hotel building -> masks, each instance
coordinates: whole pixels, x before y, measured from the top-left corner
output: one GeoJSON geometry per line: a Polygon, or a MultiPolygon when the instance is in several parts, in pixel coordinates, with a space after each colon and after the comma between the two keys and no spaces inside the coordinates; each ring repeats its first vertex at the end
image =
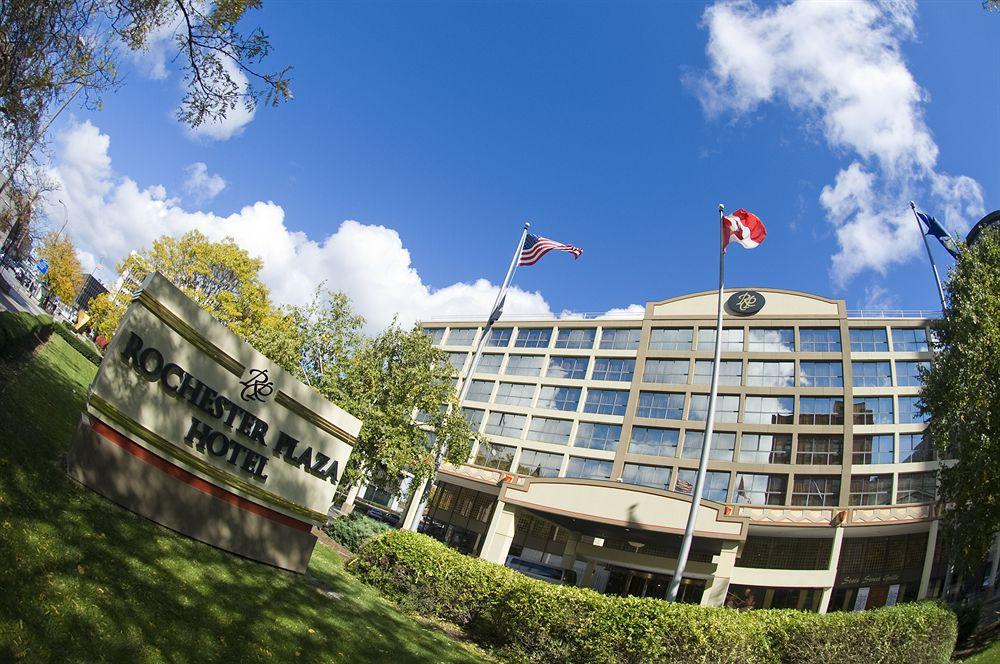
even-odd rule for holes
{"type": "MultiPolygon", "coordinates": [[[[728,304],[724,321],[715,435],[691,555],[681,587],[680,600],[704,604],[795,608],[820,612],[875,607],[939,594],[945,571],[938,538],[935,472],[939,464],[920,412],[920,369],[930,361],[928,312],[848,312],[843,301],[797,292],[759,288],[748,292],[760,310],[744,316],[728,304]]],[[[491,331],[476,373],[467,375],[484,322],[446,321],[422,324],[437,346],[447,351],[462,380],[472,380],[464,415],[491,442],[475,446],[466,465],[443,467],[420,529],[463,551],[503,564],[513,558],[568,571],[571,582],[607,593],[663,597],[675,566],[703,442],[715,336],[716,291],[648,303],[641,318],[502,320],[491,331]]]]}

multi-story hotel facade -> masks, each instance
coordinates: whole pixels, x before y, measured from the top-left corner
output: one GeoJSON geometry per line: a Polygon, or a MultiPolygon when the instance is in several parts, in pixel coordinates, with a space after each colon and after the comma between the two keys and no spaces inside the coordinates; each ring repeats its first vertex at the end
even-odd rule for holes
{"type": "MultiPolygon", "coordinates": [[[[919,408],[920,371],[931,359],[927,316],[921,313],[848,313],[844,302],[804,293],[762,288],[751,291],[747,316],[726,305],[715,432],[691,556],[681,585],[681,601],[824,611],[870,608],[939,594],[945,571],[939,543],[935,483],[938,461],[919,408]]],[[[648,303],[642,317],[503,321],[491,328],[477,371],[467,376],[485,322],[445,321],[422,324],[437,346],[448,352],[462,380],[472,381],[463,412],[489,443],[475,445],[467,465],[442,467],[421,528],[458,549],[502,564],[512,559],[570,571],[569,581],[607,593],[663,597],[675,567],[703,441],[716,328],[716,291],[648,303]]]]}

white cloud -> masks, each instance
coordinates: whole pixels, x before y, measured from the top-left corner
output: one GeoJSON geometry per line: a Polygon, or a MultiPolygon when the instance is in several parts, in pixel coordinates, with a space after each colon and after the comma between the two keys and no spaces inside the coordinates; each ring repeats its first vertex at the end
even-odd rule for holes
{"type": "Polygon", "coordinates": [[[226,182],[219,174],[210,174],[206,164],[202,162],[197,162],[190,165],[186,170],[188,176],[184,184],[185,189],[195,202],[200,203],[207,202],[219,194],[226,186],[226,182]]]}
{"type": "Polygon", "coordinates": [[[889,310],[898,309],[898,302],[896,296],[890,292],[880,284],[876,283],[871,283],[865,288],[862,308],[866,310],[889,310]]]}
{"type": "MultiPolygon", "coordinates": [[[[141,187],[134,180],[114,173],[109,155],[110,139],[89,121],[75,125],[58,138],[59,155],[51,175],[62,187],[56,195],[66,203],[70,220],[67,230],[89,266],[101,261],[108,266],[123,258],[130,250],[150,246],[154,239],[164,234],[179,235],[195,228],[215,240],[231,236],[252,255],[263,258],[262,276],[278,302],[296,304],[307,302],[317,284],[325,280],[329,288],[343,290],[353,299],[356,310],[367,318],[369,333],[383,328],[397,313],[402,324],[433,317],[486,315],[491,307],[498,287],[485,279],[435,288],[423,282],[396,230],[351,220],[341,222],[334,232],[317,241],[287,227],[283,209],[273,202],[256,202],[226,216],[186,209],[160,185],[141,187]]],[[[552,314],[543,294],[513,288],[508,294],[505,314],[552,314]]],[[[61,206],[53,199],[49,204],[61,214],[61,206]]]]}
{"type": "Polygon", "coordinates": [[[832,276],[839,286],[867,268],[883,272],[892,264],[910,259],[920,248],[914,220],[906,206],[909,198],[918,198],[952,229],[965,230],[983,210],[981,187],[971,178],[940,173],[935,169],[939,150],[923,118],[924,91],[918,86],[901,55],[900,43],[914,36],[915,4],[910,0],[871,2],[819,2],[799,0],[763,11],[751,2],[718,2],[707,9],[703,18],[710,35],[707,49],[712,71],[700,79],[690,80],[710,117],[729,113],[740,117],[767,102],[782,101],[806,115],[806,125],[818,127],[828,144],[838,153],[854,154],[851,164],[838,173],[834,184],[823,189],[820,200],[841,244],[832,261],[832,276]]]}
{"type": "MultiPolygon", "coordinates": [[[[226,116],[213,120],[207,120],[195,128],[187,128],[188,135],[195,138],[210,140],[226,140],[242,133],[245,128],[253,119],[255,115],[255,109],[249,109],[241,102],[237,102],[235,107],[226,109],[226,116]]],[[[222,56],[219,61],[223,69],[230,78],[236,85],[240,93],[241,97],[245,94],[249,84],[247,76],[228,57],[222,56]]]]}
{"type": "Polygon", "coordinates": [[[168,60],[176,53],[178,46],[176,41],[178,33],[182,25],[182,16],[179,12],[173,17],[151,31],[147,37],[144,49],[129,52],[131,59],[143,75],[155,80],[162,80],[168,77],[168,60]]]}

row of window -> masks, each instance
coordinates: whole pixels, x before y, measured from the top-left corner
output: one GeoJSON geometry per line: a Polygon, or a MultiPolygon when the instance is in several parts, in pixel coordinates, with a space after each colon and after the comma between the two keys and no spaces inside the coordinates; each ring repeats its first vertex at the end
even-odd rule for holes
{"type": "MultiPolygon", "coordinates": [[[[715,432],[709,458],[715,460],[765,464],[786,464],[792,462],[792,434],[742,433],[737,457],[737,432],[715,432]]],[[[573,421],[537,416],[533,416],[529,425],[528,416],[495,411],[490,413],[483,428],[485,433],[510,438],[569,445],[573,429],[573,421]]],[[[628,453],[651,456],[675,457],[680,449],[682,458],[700,458],[704,436],[701,430],[686,430],[682,447],[680,429],[634,426],[628,446],[628,453]]],[[[795,459],[797,464],[820,465],[840,465],[843,457],[843,437],[838,435],[801,433],[798,437],[795,459]]],[[[879,464],[896,462],[894,434],[853,436],[853,464],[879,464]]],[[[574,447],[616,452],[621,441],[622,425],[580,421],[573,442],[574,447]]],[[[898,459],[900,463],[933,461],[934,449],[929,439],[921,433],[899,434],[898,459]]],[[[466,408],[462,411],[472,427],[478,430],[484,418],[485,410],[466,408]]]]}
{"type": "MultiPolygon", "coordinates": [[[[745,381],[742,360],[724,360],[720,362],[719,381],[721,385],[776,387],[796,386],[795,361],[748,361],[745,381]]],[[[508,355],[504,364],[504,354],[482,354],[476,370],[476,374],[494,374],[541,377],[546,358],[540,355],[508,355]]],[[[843,364],[838,361],[799,361],[798,385],[802,387],[844,387],[843,364]]],[[[688,384],[691,367],[690,359],[647,359],[643,368],[642,382],[664,384],[688,384]]],[[[853,387],[893,387],[892,363],[888,361],[852,361],[851,366],[853,387]]],[[[631,382],[635,371],[636,359],[596,357],[591,380],[631,382]]],[[[545,377],[577,379],[586,379],[591,359],[586,357],[551,356],[545,371],[545,377]]],[[[896,386],[922,386],[921,372],[930,368],[927,361],[904,361],[896,360],[896,386]]],[[[714,360],[694,360],[693,384],[710,384],[714,360]]],[[[451,365],[459,372],[463,372],[469,353],[451,352],[451,365]]]]}
{"type": "MultiPolygon", "coordinates": [[[[470,401],[578,412],[582,400],[584,413],[625,416],[629,396],[628,390],[587,388],[584,400],[583,388],[473,380],[466,399],[470,401]]],[[[717,395],[715,410],[718,422],[769,424],[791,424],[795,422],[795,396],[717,395]]],[[[898,410],[892,396],[855,396],[852,401],[852,422],[858,425],[903,424],[922,423],[927,420],[921,409],[922,402],[919,396],[897,396],[898,410]]],[[[641,391],[635,415],[640,418],[703,421],[707,419],[709,394],[691,394],[689,399],[682,393],[641,391]],[[685,401],[688,406],[685,418],[685,401]]],[[[822,397],[800,396],[798,400],[798,423],[808,425],[843,425],[845,420],[845,400],[841,397],[822,397]]]]}
{"type": "MultiPolygon", "coordinates": [[[[597,342],[599,349],[638,350],[641,330],[637,328],[601,328],[600,341],[597,341],[598,328],[560,328],[555,337],[554,347],[568,349],[593,349],[597,342]]],[[[751,327],[746,335],[743,328],[723,328],[722,350],[728,352],[741,352],[745,349],[751,352],[791,352],[795,350],[795,330],[791,328],[763,328],[751,327]]],[[[716,328],[699,328],[696,336],[693,328],[652,328],[649,344],[650,350],[714,350],[716,328]]],[[[804,352],[841,352],[840,328],[799,328],[799,351],[804,352]]],[[[850,347],[853,352],[886,352],[890,351],[889,336],[885,328],[853,328],[849,330],[850,347]]],[[[891,328],[892,351],[901,352],[921,352],[929,350],[926,328],[891,328]]],[[[473,346],[479,327],[455,327],[449,329],[445,339],[445,328],[424,328],[434,343],[455,346],[473,346]]],[[[525,327],[518,329],[513,341],[514,347],[531,348],[548,348],[552,345],[553,327],[525,327]]],[[[488,347],[510,347],[514,328],[492,328],[486,343],[488,347]]]]}
{"type": "MultiPolygon", "coordinates": [[[[763,505],[785,505],[788,476],[780,474],[736,473],[736,480],[729,495],[731,473],[723,471],[709,471],[706,475],[704,498],[719,502],[727,502],[763,505]]],[[[621,479],[624,483],[691,494],[696,478],[696,470],[629,463],[625,463],[621,479]]],[[[793,483],[790,504],[796,506],[837,506],[840,500],[841,478],[833,475],[805,476],[796,475],[793,483]]],[[[849,504],[856,506],[892,504],[892,474],[882,475],[856,475],[851,478],[849,504]]],[[[899,474],[895,497],[895,504],[934,502],[936,481],[933,472],[899,474]]],[[[523,449],[514,472],[535,477],[559,477],[563,454],[523,449]]],[[[613,461],[569,456],[564,477],[591,479],[611,479],[613,461]]],[[[477,464],[510,471],[516,448],[500,445],[482,446],[475,460],[477,464]]]]}

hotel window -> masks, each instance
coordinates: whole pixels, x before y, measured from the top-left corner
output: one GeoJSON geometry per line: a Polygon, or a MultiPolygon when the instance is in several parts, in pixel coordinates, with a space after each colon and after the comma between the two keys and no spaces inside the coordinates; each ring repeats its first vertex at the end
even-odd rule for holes
{"type": "Polygon", "coordinates": [[[761,434],[743,433],[741,437],[739,459],[740,463],[753,463],[757,464],[776,463],[789,463],[791,458],[792,434],[761,434]]]}
{"type": "Polygon", "coordinates": [[[791,504],[797,506],[836,506],[839,501],[839,497],[841,481],[839,476],[797,476],[794,481],[792,495],[791,504]]]}
{"type": "Polygon", "coordinates": [[[676,429],[665,429],[637,426],[632,429],[631,439],[628,449],[628,453],[655,456],[671,457],[676,456],[680,431],[676,429]]]}
{"type": "Polygon", "coordinates": [[[654,488],[664,490],[668,490],[670,481],[671,469],[664,467],[638,464],[626,463],[623,468],[622,481],[623,483],[654,488]]]}
{"type": "Polygon", "coordinates": [[[440,345],[444,337],[445,329],[443,328],[424,328],[424,333],[430,338],[432,345],[440,345]]]}
{"type": "Polygon", "coordinates": [[[543,386],[542,385],[536,407],[568,411],[576,411],[578,407],[581,395],[581,388],[569,387],[543,386]]]}
{"type": "Polygon", "coordinates": [[[914,397],[898,396],[899,406],[899,424],[925,423],[928,417],[922,413],[920,407],[923,400],[919,397],[914,397]]]}
{"type": "Polygon", "coordinates": [[[830,352],[841,353],[841,337],[839,328],[799,328],[800,352],[830,352]]]}
{"type": "Polygon", "coordinates": [[[747,371],[747,386],[789,387],[794,385],[794,362],[749,361],[747,371]]]}
{"type": "Polygon", "coordinates": [[[909,386],[922,387],[921,368],[925,371],[930,370],[929,362],[923,361],[918,362],[910,361],[896,361],[896,374],[898,386],[909,386]]]}
{"type": "MultiPolygon", "coordinates": [[[[722,346],[721,350],[724,352],[742,352],[744,345],[744,330],[741,328],[723,328],[722,346]]],[[[714,350],[716,332],[716,328],[699,328],[697,336],[697,350],[706,350],[710,351],[714,350]]]]}
{"type": "Polygon", "coordinates": [[[779,475],[737,473],[732,502],[737,503],[760,505],[780,505],[784,504],[788,476],[779,475]]]}
{"type": "MultiPolygon", "coordinates": [[[[722,503],[726,501],[730,476],[729,472],[710,471],[706,473],[703,495],[704,499],[722,503]]],[[[679,493],[693,494],[697,471],[693,469],[678,469],[675,491],[679,493]]]]}
{"type": "Polygon", "coordinates": [[[589,349],[593,348],[596,332],[596,328],[581,328],[577,329],[560,329],[558,333],[555,345],[556,348],[575,349],[589,349]]]}
{"type": "Polygon", "coordinates": [[[628,391],[620,390],[605,390],[588,388],[584,412],[597,414],[616,415],[624,415],[628,399],[628,391]]]}
{"type": "Polygon", "coordinates": [[[638,349],[641,331],[637,328],[603,328],[601,336],[600,348],[611,350],[634,350],[638,349]]]}
{"type": "Polygon", "coordinates": [[[448,334],[446,345],[457,346],[471,346],[476,336],[477,328],[451,328],[448,334]]]}
{"type": "Polygon", "coordinates": [[[595,358],[594,371],[593,369],[592,380],[599,380],[625,382],[630,382],[633,376],[635,365],[635,360],[631,359],[601,358],[595,358]]]}
{"type": "Polygon", "coordinates": [[[649,348],[655,350],[691,350],[693,329],[689,328],[660,328],[652,330],[649,344],[649,348]]]}
{"type": "Polygon", "coordinates": [[[837,465],[841,463],[843,439],[839,436],[800,434],[798,440],[796,463],[803,465],[837,465]]]}
{"type": "Polygon", "coordinates": [[[476,368],[475,373],[480,374],[499,374],[500,367],[503,359],[503,355],[489,353],[491,354],[483,354],[476,368]]]}
{"type": "Polygon", "coordinates": [[[469,400],[487,403],[490,401],[490,397],[494,385],[494,381],[473,380],[466,398],[469,400]]]}
{"type": "Polygon", "coordinates": [[[510,383],[500,382],[494,401],[496,403],[521,406],[530,406],[534,395],[535,385],[510,383]]]}
{"type": "Polygon", "coordinates": [[[899,445],[899,463],[914,462],[925,462],[934,460],[934,448],[929,437],[922,434],[901,434],[899,445]]]}
{"type": "Polygon", "coordinates": [[[565,476],[570,477],[590,479],[610,479],[613,462],[609,461],[570,456],[565,476]]]}
{"type": "Polygon", "coordinates": [[[853,447],[852,458],[854,464],[888,464],[894,462],[894,435],[855,435],[853,439],[853,447]]]}
{"type": "Polygon", "coordinates": [[[892,328],[893,351],[898,352],[924,352],[928,351],[928,342],[926,328],[892,328]]]}
{"type": "Polygon", "coordinates": [[[888,352],[888,344],[886,332],[885,328],[853,328],[849,330],[850,343],[852,352],[888,352]]]}
{"type": "Polygon", "coordinates": [[[851,478],[849,504],[855,506],[888,505],[892,503],[892,475],[853,475],[851,478]]]}
{"type": "MultiPolygon", "coordinates": [[[[739,386],[742,381],[742,371],[743,363],[739,360],[722,360],[720,364],[719,381],[719,385],[732,385],[739,386]]],[[[713,360],[696,360],[695,365],[695,371],[693,383],[697,385],[710,385],[713,365],[713,360]]]]}
{"type": "MultiPolygon", "coordinates": [[[[739,404],[740,397],[736,395],[717,395],[715,407],[716,413],[716,422],[738,422],[739,404]]],[[[692,394],[690,402],[688,420],[705,421],[707,417],[709,396],[702,394],[692,394]]]]}
{"type": "Polygon", "coordinates": [[[448,355],[449,362],[454,369],[458,372],[461,373],[464,368],[466,361],[468,357],[468,353],[460,352],[450,352],[448,355]]]}
{"type": "Polygon", "coordinates": [[[897,504],[918,503],[927,503],[934,502],[936,491],[936,480],[934,472],[920,473],[898,474],[897,504]]]}
{"type": "Polygon", "coordinates": [[[550,358],[546,375],[547,377],[571,379],[581,379],[585,378],[590,358],[554,356],[550,358]]]}
{"type": "Polygon", "coordinates": [[[563,455],[524,449],[521,453],[517,466],[517,473],[537,477],[558,477],[563,455]]]}
{"type": "Polygon", "coordinates": [[[807,361],[800,361],[799,385],[805,387],[843,387],[843,366],[841,362],[807,361]]]}
{"type": "Polygon", "coordinates": [[[475,465],[483,466],[500,470],[509,470],[517,447],[488,443],[481,443],[473,461],[475,465]]]}
{"type": "Polygon", "coordinates": [[[507,375],[534,376],[540,375],[544,357],[537,355],[515,355],[511,354],[508,359],[504,372],[507,375]]]}
{"type": "MultiPolygon", "coordinates": [[[[709,458],[713,460],[732,461],[734,454],[736,437],[735,433],[714,431],[713,434],[711,448],[709,452],[709,458]]],[[[685,431],[681,458],[700,459],[704,441],[704,432],[695,430],[685,431]]]]}
{"type": "Polygon", "coordinates": [[[853,423],[859,425],[890,424],[894,423],[893,410],[893,397],[854,397],[853,403],[853,423]]]}
{"type": "Polygon", "coordinates": [[[533,441],[563,444],[568,444],[573,421],[534,416],[532,419],[526,438],[533,441]]]}
{"type": "Polygon", "coordinates": [[[552,332],[551,328],[520,328],[515,343],[515,347],[534,348],[546,348],[549,346],[552,332]]]}
{"type": "Polygon", "coordinates": [[[652,383],[677,384],[686,384],[688,381],[688,375],[690,362],[686,359],[682,360],[664,360],[650,359],[645,362],[642,381],[652,383]]]}
{"type": "Polygon", "coordinates": [[[640,392],[636,417],[663,419],[682,419],[684,406],[684,394],[640,392]]]}
{"type": "Polygon", "coordinates": [[[852,383],[854,387],[887,387],[892,385],[890,364],[888,361],[868,362],[861,362],[855,361],[851,363],[853,379],[852,383]]]}
{"type": "Polygon", "coordinates": [[[753,352],[794,352],[794,332],[792,328],[749,328],[749,344],[748,351],[753,352]]]}
{"type": "Polygon", "coordinates": [[[505,347],[509,346],[510,341],[512,334],[512,328],[492,328],[486,343],[486,347],[505,347]]]}
{"type": "Polygon", "coordinates": [[[526,416],[509,413],[499,412],[491,412],[487,420],[485,432],[489,434],[514,438],[521,438],[526,420],[526,416]]]}
{"type": "Polygon", "coordinates": [[[839,397],[804,397],[799,398],[799,423],[814,425],[839,425],[844,423],[844,399],[839,397]]]}
{"type": "Polygon", "coordinates": [[[616,425],[585,422],[579,422],[574,447],[612,451],[616,450],[620,440],[622,429],[621,425],[616,425]]]}
{"type": "Polygon", "coordinates": [[[793,397],[746,396],[745,401],[744,423],[770,424],[791,424],[793,420],[793,397]]]}
{"type": "Polygon", "coordinates": [[[485,410],[465,407],[461,410],[464,417],[472,430],[478,431],[485,414],[485,410]]]}

